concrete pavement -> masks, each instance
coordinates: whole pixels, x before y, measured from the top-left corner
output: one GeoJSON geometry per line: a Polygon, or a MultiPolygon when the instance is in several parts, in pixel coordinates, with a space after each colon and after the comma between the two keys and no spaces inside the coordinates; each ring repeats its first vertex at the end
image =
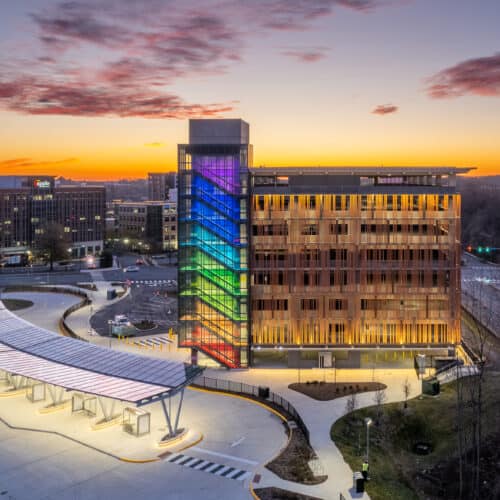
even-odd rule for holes
{"type": "MultiPolygon", "coordinates": [[[[31,403],[22,395],[1,399],[0,415],[7,423],[34,430],[10,430],[0,421],[0,491],[15,499],[51,498],[107,498],[136,498],[140,495],[149,498],[195,499],[200,498],[237,500],[250,498],[248,485],[257,468],[276,455],[287,441],[282,422],[276,416],[259,406],[240,399],[192,390],[187,390],[180,424],[196,430],[205,437],[198,445],[169,458],[150,464],[126,464],[96,451],[90,450],[51,433],[55,431],[82,441],[114,455],[136,458],[157,457],[163,450],[157,448],[156,443],[166,432],[166,426],[158,403],[144,408],[152,414],[152,433],[139,439],[125,434],[119,425],[97,431],[90,430],[93,421],[82,415],[73,415],[70,408],[48,415],[39,415],[37,410],[49,402],[31,403]]],[[[59,294],[28,294],[38,305],[33,306],[30,318],[35,324],[46,327],[55,326],[60,315],[77,298],[59,294]],[[48,311],[53,312],[51,323],[47,321],[48,311]],[[45,314],[35,313],[43,308],[45,314]]],[[[88,319],[90,308],[75,311],[68,319],[72,327],[90,340],[106,344],[107,340],[88,334],[88,319]]],[[[98,292],[91,292],[94,309],[106,305],[105,292],[109,284],[98,284],[98,292]]],[[[113,339],[114,345],[139,353],[136,348],[113,339]]],[[[123,404],[118,404],[118,414],[122,409],[123,404]]]]}
{"type": "MultiPolygon", "coordinates": [[[[330,439],[330,429],[333,423],[345,413],[346,398],[340,398],[332,401],[320,402],[287,388],[289,384],[298,381],[298,370],[290,369],[263,369],[259,368],[243,371],[207,370],[205,375],[239,381],[254,385],[266,385],[293,404],[302,417],[310,432],[311,444],[317,454],[323,469],[328,475],[328,479],[325,483],[314,486],[306,486],[283,481],[262,466],[262,458],[260,462],[261,466],[257,468],[262,477],[260,481],[255,487],[274,486],[319,497],[326,500],[339,498],[340,492],[347,498],[359,498],[350,490],[352,486],[352,472],[335,445],[330,439]]],[[[420,387],[414,370],[343,370],[337,370],[336,377],[337,381],[352,381],[360,383],[373,380],[387,384],[387,402],[400,401],[404,399],[402,385],[407,377],[411,384],[411,397],[419,395],[420,387]]],[[[75,312],[67,318],[69,326],[87,340],[107,346],[110,340],[89,334],[88,323],[90,307],[75,312]]],[[[170,350],[144,350],[144,354],[187,361],[189,350],[178,349],[174,347],[170,350]]],[[[333,370],[323,370],[301,369],[301,380],[324,380],[333,381],[333,370]]],[[[94,312],[109,303],[105,297],[105,291],[110,284],[106,282],[97,282],[98,292],[91,292],[94,312]]],[[[358,407],[373,406],[373,393],[358,394],[358,407]]],[[[137,346],[114,339],[111,342],[114,349],[137,351],[137,346]]],[[[256,452],[260,449],[260,445],[256,445],[256,452]]],[[[242,411],[240,418],[246,413],[242,411]]],[[[203,405],[204,411],[208,407],[203,405]]],[[[361,498],[368,498],[366,494],[361,498]]]]}

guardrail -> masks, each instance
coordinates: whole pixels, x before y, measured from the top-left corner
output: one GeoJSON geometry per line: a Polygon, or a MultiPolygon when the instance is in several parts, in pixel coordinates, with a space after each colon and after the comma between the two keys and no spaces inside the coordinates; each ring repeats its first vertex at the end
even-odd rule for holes
{"type": "Polygon", "coordinates": [[[226,392],[243,395],[249,395],[255,398],[269,402],[283,409],[297,425],[304,434],[309,444],[309,431],[296,409],[290,402],[270,390],[268,398],[259,397],[259,387],[244,383],[223,379],[218,379],[201,376],[194,381],[193,385],[198,387],[226,392]]]}
{"type": "Polygon", "coordinates": [[[446,372],[451,369],[460,364],[458,360],[453,360],[435,371],[435,376],[436,376],[442,373],[446,372]]]}

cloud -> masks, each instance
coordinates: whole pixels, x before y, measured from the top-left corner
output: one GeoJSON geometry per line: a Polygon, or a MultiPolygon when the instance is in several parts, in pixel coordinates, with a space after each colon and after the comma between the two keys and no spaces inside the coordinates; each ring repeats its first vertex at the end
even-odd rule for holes
{"type": "Polygon", "coordinates": [[[311,63],[316,62],[326,57],[327,57],[327,48],[312,48],[310,49],[291,49],[282,51],[283,55],[294,58],[300,62],[311,63]]]}
{"type": "MultiPolygon", "coordinates": [[[[43,7],[29,15],[37,36],[35,48],[21,58],[15,52],[5,57],[0,78],[0,108],[27,114],[161,118],[218,117],[235,109],[235,102],[216,102],[200,103],[186,102],[172,87],[180,88],[179,79],[197,78],[201,75],[220,75],[242,59],[243,50],[248,40],[276,30],[309,30],[316,19],[329,15],[338,7],[359,11],[366,11],[384,4],[386,0],[254,0],[208,0],[204,1],[144,0],[137,2],[130,0],[66,0],[43,7]]],[[[316,62],[326,55],[322,47],[309,50],[286,50],[285,55],[306,62],[316,62]]]]}
{"type": "Polygon", "coordinates": [[[500,96],[500,52],[492,56],[466,60],[451,67],[443,70],[428,79],[427,94],[432,98],[438,99],[458,97],[463,95],[494,96],[500,96]]]}
{"type": "MultiPolygon", "coordinates": [[[[9,99],[8,110],[38,115],[106,116],[111,115],[122,117],[165,118],[186,118],[198,116],[214,116],[233,110],[233,104],[210,104],[206,105],[185,103],[177,96],[163,92],[151,90],[142,90],[132,85],[117,86],[95,85],[82,82],[76,83],[57,84],[50,81],[36,81],[30,82],[24,81],[19,83],[18,91],[9,99]]],[[[0,84],[0,96],[2,93],[2,84],[0,84]]]]}
{"type": "Polygon", "coordinates": [[[372,111],[373,114],[382,115],[392,114],[398,111],[399,107],[391,104],[381,104],[383,105],[379,105],[375,108],[372,111]]]}
{"type": "Polygon", "coordinates": [[[9,169],[16,169],[20,167],[25,167],[54,166],[77,162],[80,160],[77,158],[68,158],[57,160],[36,161],[30,158],[14,158],[0,161],[0,167],[2,170],[9,169]]]}
{"type": "Polygon", "coordinates": [[[149,147],[164,147],[165,145],[165,143],[161,142],[150,142],[152,143],[148,143],[144,144],[144,146],[149,147]]]}

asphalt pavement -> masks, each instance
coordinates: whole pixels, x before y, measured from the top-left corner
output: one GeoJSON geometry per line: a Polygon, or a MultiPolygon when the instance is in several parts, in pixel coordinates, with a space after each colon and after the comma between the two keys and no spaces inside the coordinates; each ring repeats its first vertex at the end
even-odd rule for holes
{"type": "Polygon", "coordinates": [[[132,279],[130,285],[130,293],[127,297],[96,312],[91,319],[91,326],[99,335],[108,336],[109,332],[108,320],[114,319],[115,315],[125,314],[132,323],[137,323],[143,320],[152,321],[157,325],[155,329],[141,332],[137,330],[136,336],[168,333],[170,328],[176,329],[177,323],[177,287],[174,281],[160,280],[149,280],[141,279],[139,283],[132,279]]]}

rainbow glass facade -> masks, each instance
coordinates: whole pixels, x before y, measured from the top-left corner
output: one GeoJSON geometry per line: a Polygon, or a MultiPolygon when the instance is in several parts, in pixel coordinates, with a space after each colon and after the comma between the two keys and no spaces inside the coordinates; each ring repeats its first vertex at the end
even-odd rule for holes
{"type": "Polygon", "coordinates": [[[232,368],[248,366],[248,232],[247,222],[249,144],[190,144],[179,146],[179,197],[178,201],[179,217],[179,341],[181,346],[191,347],[232,368]]]}

